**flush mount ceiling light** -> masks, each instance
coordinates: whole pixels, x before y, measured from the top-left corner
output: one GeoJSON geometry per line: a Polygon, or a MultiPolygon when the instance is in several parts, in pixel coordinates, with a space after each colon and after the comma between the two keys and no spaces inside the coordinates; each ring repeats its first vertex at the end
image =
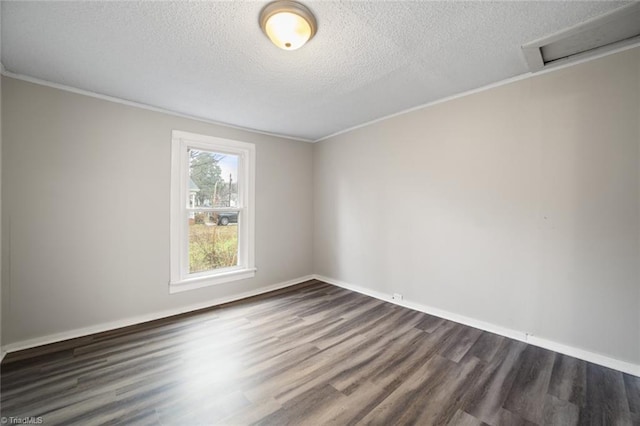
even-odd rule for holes
{"type": "Polygon", "coordinates": [[[268,4],[262,10],[259,18],[260,26],[269,39],[278,47],[285,50],[296,50],[302,46],[315,35],[317,28],[317,23],[315,17],[307,7],[295,1],[279,0],[268,4]]]}

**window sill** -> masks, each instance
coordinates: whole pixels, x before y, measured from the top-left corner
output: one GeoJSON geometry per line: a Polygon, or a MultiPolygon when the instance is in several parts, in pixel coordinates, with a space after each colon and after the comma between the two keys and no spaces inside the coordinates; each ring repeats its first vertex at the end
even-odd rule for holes
{"type": "Polygon", "coordinates": [[[245,268],[243,269],[235,270],[202,277],[184,279],[184,280],[170,282],[169,289],[170,294],[202,288],[229,282],[251,278],[255,276],[256,268],[245,268]]]}

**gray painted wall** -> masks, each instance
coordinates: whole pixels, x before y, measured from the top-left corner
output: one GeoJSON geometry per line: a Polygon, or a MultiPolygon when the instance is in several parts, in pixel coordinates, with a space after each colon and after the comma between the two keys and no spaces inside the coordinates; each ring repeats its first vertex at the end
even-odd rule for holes
{"type": "Polygon", "coordinates": [[[233,295],[312,274],[312,145],[304,143],[237,130],[132,107],[4,77],[3,91],[3,211],[4,303],[3,339],[6,344],[190,305],[233,295]],[[169,206],[171,133],[175,129],[256,143],[256,264],[258,271],[254,279],[169,295],[169,206]]]}
{"type": "Polygon", "coordinates": [[[405,299],[639,365],[640,361],[640,178],[640,127],[640,49],[636,49],[520,81],[392,118],[314,144],[314,269],[315,273],[386,294],[401,293],[405,299]]]}

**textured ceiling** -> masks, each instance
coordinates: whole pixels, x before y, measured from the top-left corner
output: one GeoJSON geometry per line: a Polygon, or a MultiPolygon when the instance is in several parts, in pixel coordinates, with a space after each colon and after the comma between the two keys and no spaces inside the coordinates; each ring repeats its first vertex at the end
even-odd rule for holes
{"type": "Polygon", "coordinates": [[[229,1],[223,2],[2,2],[2,62],[8,71],[223,123],[312,141],[390,114],[528,72],[519,46],[621,6],[624,2],[468,2],[386,1],[308,1],[304,3],[315,13],[320,27],[314,39],[298,51],[282,51],[271,44],[258,27],[258,14],[266,2],[229,1]]]}

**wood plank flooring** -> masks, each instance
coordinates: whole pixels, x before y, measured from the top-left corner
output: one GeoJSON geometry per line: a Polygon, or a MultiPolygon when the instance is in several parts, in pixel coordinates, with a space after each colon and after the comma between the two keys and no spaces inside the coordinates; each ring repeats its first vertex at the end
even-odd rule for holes
{"type": "Polygon", "coordinates": [[[394,305],[313,280],[285,290],[218,307],[8,355],[1,368],[1,413],[2,417],[41,417],[44,425],[89,425],[106,424],[141,425],[302,425],[403,424],[432,425],[640,425],[640,378],[394,305]]]}

